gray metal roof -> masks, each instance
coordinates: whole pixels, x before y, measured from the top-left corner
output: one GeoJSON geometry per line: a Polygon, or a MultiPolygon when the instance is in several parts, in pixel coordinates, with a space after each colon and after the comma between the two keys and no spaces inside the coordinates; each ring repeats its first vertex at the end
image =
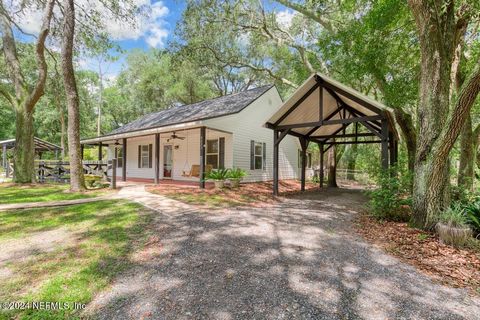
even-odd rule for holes
{"type": "Polygon", "coordinates": [[[115,130],[108,134],[109,135],[134,131],[183,123],[208,119],[238,113],[274,86],[272,85],[266,85],[237,93],[203,101],[188,105],[177,106],[146,115],[115,130]]]}

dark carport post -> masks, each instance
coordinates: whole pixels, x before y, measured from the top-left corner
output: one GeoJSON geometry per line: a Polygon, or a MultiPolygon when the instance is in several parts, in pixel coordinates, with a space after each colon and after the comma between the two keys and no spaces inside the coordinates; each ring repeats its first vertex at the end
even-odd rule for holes
{"type": "Polygon", "coordinates": [[[200,130],[200,165],[199,180],[200,178],[199,185],[201,189],[205,188],[205,153],[206,133],[206,127],[201,127],[200,130]]]}
{"type": "Polygon", "coordinates": [[[126,177],[127,161],[127,139],[123,137],[122,142],[122,181],[126,181],[126,177]]]}
{"type": "Polygon", "coordinates": [[[323,188],[324,178],[324,146],[323,142],[318,144],[319,148],[319,156],[320,160],[319,173],[319,178],[320,188],[323,188]]]}
{"type": "Polygon", "coordinates": [[[274,129],[274,137],[273,142],[274,140],[273,153],[273,195],[276,196],[278,195],[279,173],[279,167],[278,169],[279,163],[279,141],[278,130],[274,129]]]}
{"type": "Polygon", "coordinates": [[[306,153],[308,145],[308,141],[306,138],[302,137],[300,137],[299,140],[300,140],[301,150],[301,191],[305,191],[306,169],[306,153]]]}
{"type": "Polygon", "coordinates": [[[389,136],[388,123],[386,119],[383,119],[381,123],[381,137],[382,135],[381,144],[381,159],[382,167],[383,171],[388,169],[389,161],[389,151],[388,144],[389,136]]]}

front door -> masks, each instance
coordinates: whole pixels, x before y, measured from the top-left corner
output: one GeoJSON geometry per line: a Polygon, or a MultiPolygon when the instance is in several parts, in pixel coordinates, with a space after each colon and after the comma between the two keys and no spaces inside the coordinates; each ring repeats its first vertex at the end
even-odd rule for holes
{"type": "Polygon", "coordinates": [[[163,148],[163,178],[171,179],[172,178],[173,158],[173,150],[172,145],[164,145],[163,148]]]}

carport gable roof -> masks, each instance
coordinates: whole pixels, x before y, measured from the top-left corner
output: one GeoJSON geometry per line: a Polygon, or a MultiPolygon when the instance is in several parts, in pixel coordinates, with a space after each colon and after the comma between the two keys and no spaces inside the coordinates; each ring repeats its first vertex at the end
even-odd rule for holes
{"type": "Polygon", "coordinates": [[[209,119],[234,114],[240,112],[274,86],[272,85],[267,85],[236,93],[211,99],[188,105],[175,106],[164,110],[146,115],[115,130],[106,136],[117,134],[141,130],[178,124],[209,119]]]}
{"type": "MultiPolygon", "coordinates": [[[[35,151],[40,152],[47,151],[51,151],[62,150],[62,148],[61,147],[57,145],[41,139],[36,137],[34,137],[34,139],[35,151]]],[[[5,146],[7,149],[14,148],[16,143],[16,139],[14,138],[12,139],[11,139],[0,141],[0,147],[1,147],[5,146]]]]}
{"type": "Polygon", "coordinates": [[[273,129],[286,131],[290,134],[308,138],[312,140],[322,139],[326,141],[342,132],[350,123],[361,122],[372,134],[381,137],[381,119],[388,122],[389,130],[398,139],[391,111],[388,107],[329,77],[315,72],[310,76],[269,120],[266,125],[273,129]]]}

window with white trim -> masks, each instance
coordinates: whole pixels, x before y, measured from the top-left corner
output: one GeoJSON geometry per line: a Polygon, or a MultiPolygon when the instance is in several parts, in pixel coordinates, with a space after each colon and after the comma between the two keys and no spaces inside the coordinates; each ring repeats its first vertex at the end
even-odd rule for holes
{"type": "Polygon", "coordinates": [[[150,166],[149,147],[149,145],[142,145],[141,148],[140,160],[141,166],[139,167],[144,168],[149,168],[150,166]]]}
{"type": "Polygon", "coordinates": [[[255,170],[259,169],[263,169],[263,143],[259,142],[255,142],[254,149],[254,168],[255,170]]]}
{"type": "Polygon", "coordinates": [[[211,139],[207,140],[206,153],[206,165],[211,165],[213,169],[218,169],[219,165],[219,140],[217,139],[211,139]]]}
{"type": "Polygon", "coordinates": [[[123,147],[116,147],[116,151],[117,165],[118,168],[122,168],[123,166],[123,147]]]}

